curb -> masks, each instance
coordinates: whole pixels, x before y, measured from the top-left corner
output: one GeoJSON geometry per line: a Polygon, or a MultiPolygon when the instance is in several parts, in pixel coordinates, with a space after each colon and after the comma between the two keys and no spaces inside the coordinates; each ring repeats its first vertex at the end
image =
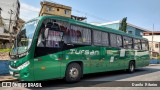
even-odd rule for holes
{"type": "Polygon", "coordinates": [[[7,79],[3,80],[0,80],[0,82],[8,82],[19,81],[18,79],[7,79]]]}

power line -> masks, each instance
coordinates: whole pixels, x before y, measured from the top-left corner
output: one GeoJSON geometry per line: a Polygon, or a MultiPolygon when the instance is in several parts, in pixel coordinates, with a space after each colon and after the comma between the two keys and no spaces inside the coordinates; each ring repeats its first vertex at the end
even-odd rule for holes
{"type": "MultiPolygon", "coordinates": [[[[96,15],[91,14],[87,12],[81,11],[76,9],[72,9],[72,11],[74,11],[78,13],[83,14],[86,16],[94,18],[99,20],[102,21],[107,22],[105,21],[110,21],[112,20],[108,20],[104,18],[96,16],[96,15]]],[[[60,4],[52,0],[41,0],[43,1],[47,1],[53,3],[60,4]]]]}
{"type": "Polygon", "coordinates": [[[82,11],[75,9],[72,10],[78,13],[83,14],[90,17],[103,21],[106,21],[104,22],[109,21],[111,21],[101,17],[99,17],[95,15],[82,11]]]}

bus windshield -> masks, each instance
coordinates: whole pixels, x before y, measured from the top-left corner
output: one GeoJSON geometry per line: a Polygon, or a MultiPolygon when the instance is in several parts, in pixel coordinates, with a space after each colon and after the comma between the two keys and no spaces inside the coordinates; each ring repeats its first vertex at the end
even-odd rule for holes
{"type": "Polygon", "coordinates": [[[36,20],[34,21],[33,21],[26,23],[22,29],[18,34],[15,41],[12,49],[10,53],[10,55],[18,55],[24,53],[30,48],[34,34],[34,33],[36,29],[37,23],[39,21],[36,20]]]}

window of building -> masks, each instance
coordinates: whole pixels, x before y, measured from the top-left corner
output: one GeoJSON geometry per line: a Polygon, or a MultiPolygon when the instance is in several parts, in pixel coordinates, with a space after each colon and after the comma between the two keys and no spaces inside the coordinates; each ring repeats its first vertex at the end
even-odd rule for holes
{"type": "Polygon", "coordinates": [[[142,50],[148,50],[148,41],[142,40],[141,39],[142,45],[142,50]]]}
{"type": "Polygon", "coordinates": [[[56,10],[59,11],[59,8],[56,10]]]}
{"type": "Polygon", "coordinates": [[[128,31],[129,34],[133,34],[133,32],[132,31],[128,31]]]}
{"type": "Polygon", "coordinates": [[[124,36],[123,38],[123,42],[124,48],[126,48],[131,49],[133,44],[132,39],[132,38],[124,36]]]}
{"type": "Polygon", "coordinates": [[[139,39],[134,39],[134,49],[140,50],[141,48],[141,43],[139,39]]]}
{"type": "Polygon", "coordinates": [[[64,10],[64,14],[69,15],[70,11],[68,10],[64,10]]]}
{"type": "Polygon", "coordinates": [[[94,45],[101,45],[101,31],[93,30],[93,41],[94,45]]]}
{"type": "Polygon", "coordinates": [[[155,44],[155,48],[159,48],[159,44],[155,44]]]}
{"type": "Polygon", "coordinates": [[[55,8],[51,7],[46,6],[46,11],[54,11],[54,9],[55,8]]]}

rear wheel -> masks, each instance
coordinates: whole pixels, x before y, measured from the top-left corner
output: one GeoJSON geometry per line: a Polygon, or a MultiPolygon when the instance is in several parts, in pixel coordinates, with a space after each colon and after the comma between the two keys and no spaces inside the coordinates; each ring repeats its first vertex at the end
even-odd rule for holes
{"type": "Polygon", "coordinates": [[[131,61],[129,64],[128,72],[131,73],[133,73],[135,70],[135,62],[131,61]]]}
{"type": "Polygon", "coordinates": [[[79,81],[82,75],[82,71],[81,66],[77,63],[72,63],[68,65],[66,72],[65,79],[66,81],[71,83],[79,81]]]}

